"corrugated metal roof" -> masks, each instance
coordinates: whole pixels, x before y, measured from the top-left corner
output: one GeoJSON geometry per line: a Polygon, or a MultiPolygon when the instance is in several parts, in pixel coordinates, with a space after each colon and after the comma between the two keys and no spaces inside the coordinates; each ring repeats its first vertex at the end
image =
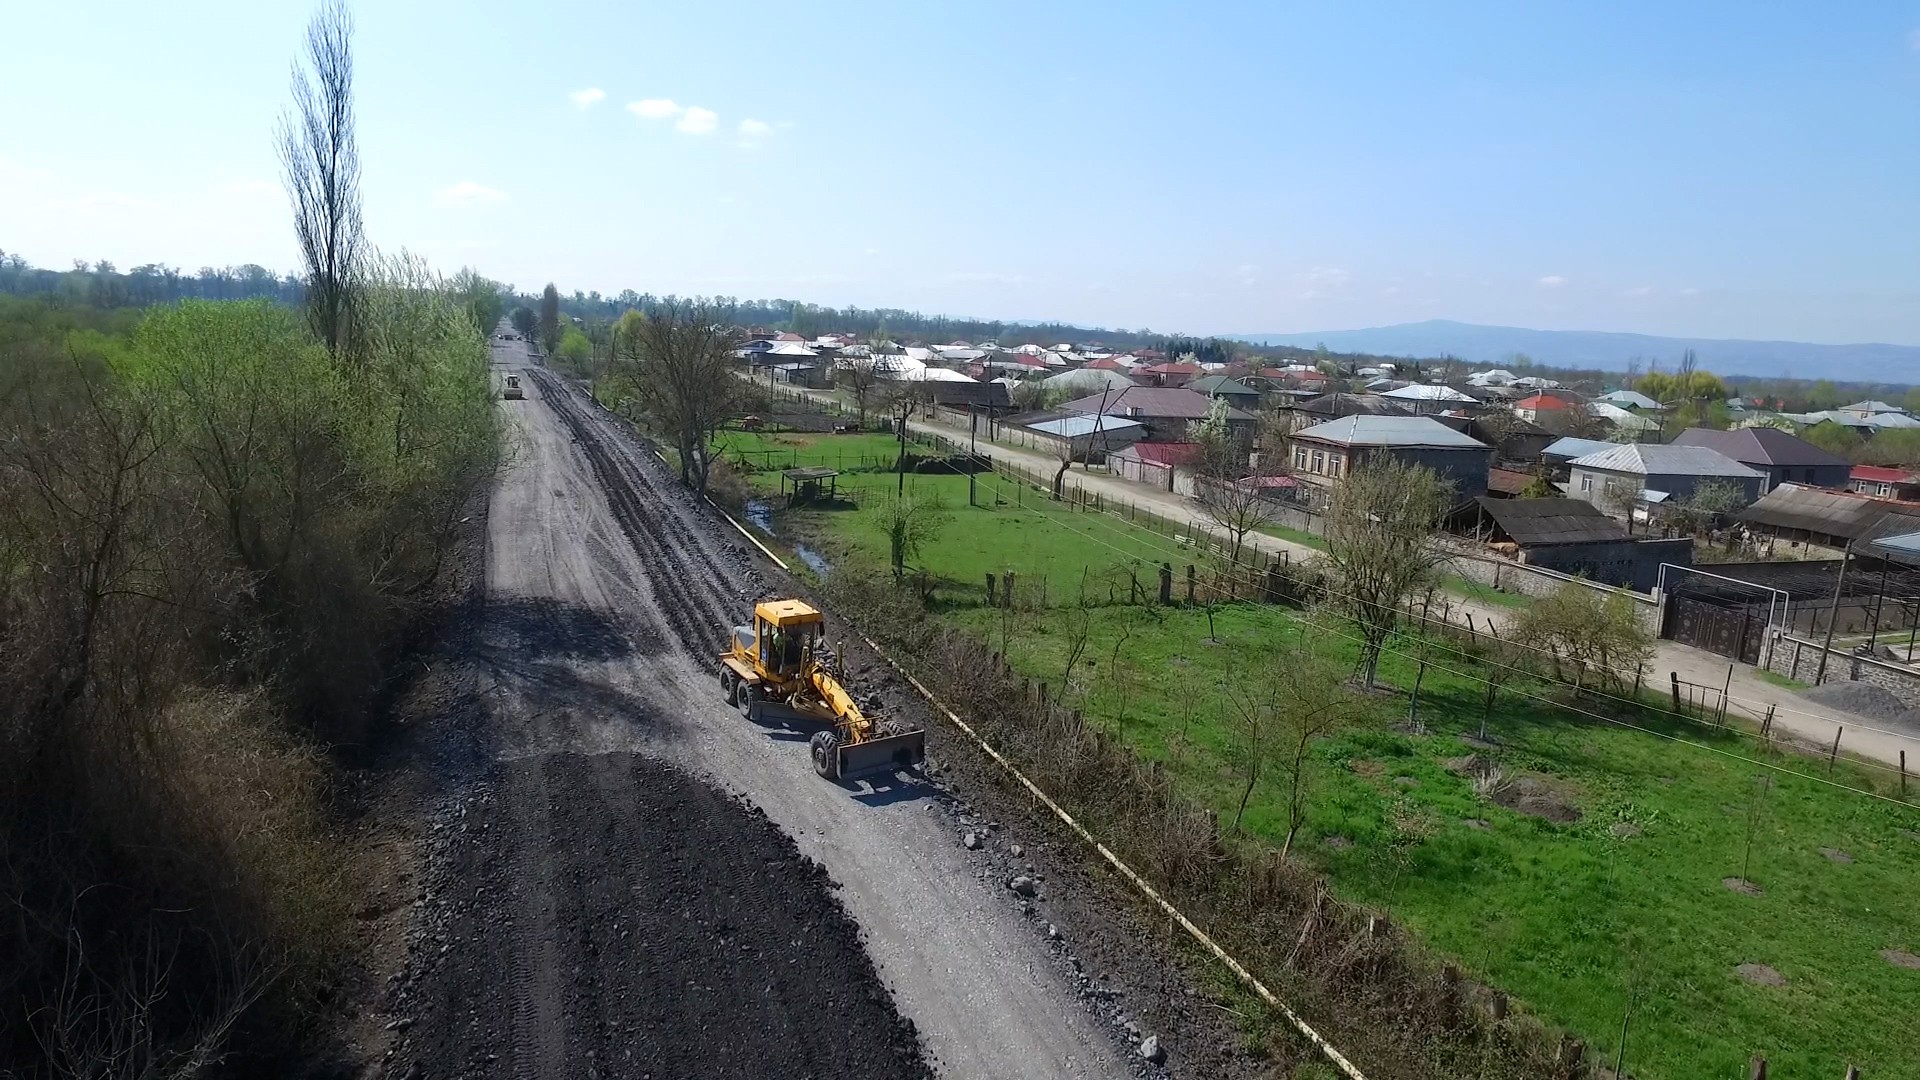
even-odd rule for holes
{"type": "Polygon", "coordinates": [[[1187,465],[1198,456],[1199,447],[1192,443],[1136,443],[1116,453],[1120,455],[1134,457],[1142,461],[1160,465],[1187,465]]]}
{"type": "Polygon", "coordinates": [[[1642,475],[1711,476],[1744,479],[1761,478],[1762,474],[1710,448],[1695,446],[1628,444],[1571,460],[1572,466],[1597,470],[1642,475]]]}
{"type": "Polygon", "coordinates": [[[1390,391],[1380,396],[1403,400],[1447,401],[1465,402],[1478,400],[1469,395],[1445,386],[1433,385],[1410,385],[1390,391]]]}
{"type": "Polygon", "coordinates": [[[1512,499],[1482,496],[1477,499],[1482,508],[1514,542],[1523,546],[1557,543],[1584,543],[1626,540],[1630,538],[1624,526],[1607,515],[1592,503],[1579,499],[1558,498],[1512,499]]]}
{"type": "Polygon", "coordinates": [[[1072,438],[1101,431],[1109,433],[1144,428],[1139,422],[1121,417],[1081,414],[1026,425],[1029,429],[1064,438],[1072,438]]]}
{"type": "Polygon", "coordinates": [[[1485,444],[1430,417],[1408,416],[1354,415],[1311,426],[1295,433],[1293,437],[1319,440],[1347,445],[1491,449],[1485,444]]]}
{"type": "Polygon", "coordinates": [[[1619,406],[1644,409],[1659,409],[1659,403],[1650,397],[1633,390],[1622,389],[1602,395],[1596,400],[1609,402],[1619,406]]]}
{"type": "Polygon", "coordinates": [[[1603,452],[1624,445],[1612,442],[1571,437],[1563,437],[1547,445],[1541,453],[1546,456],[1571,460],[1577,458],[1603,452]]]}
{"type": "Polygon", "coordinates": [[[1891,534],[1920,529],[1920,507],[1850,493],[1783,483],[1734,516],[1750,524],[1796,530],[1848,539],[1891,534]]]}
{"type": "MultiPolygon", "coordinates": [[[[1068,411],[1086,413],[1105,412],[1111,415],[1125,415],[1152,418],[1201,419],[1207,416],[1213,403],[1207,396],[1185,388],[1170,388],[1133,386],[1117,394],[1087,396],[1066,403],[1061,407],[1068,411]]],[[[1227,414],[1231,420],[1251,420],[1251,414],[1229,405],[1227,414]]]]}

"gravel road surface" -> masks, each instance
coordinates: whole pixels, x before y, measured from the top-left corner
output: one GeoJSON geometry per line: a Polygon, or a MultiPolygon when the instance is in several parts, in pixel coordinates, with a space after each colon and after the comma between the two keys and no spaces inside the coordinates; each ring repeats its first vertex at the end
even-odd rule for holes
{"type": "Polygon", "coordinates": [[[1052,1078],[1160,1075],[1132,1050],[1135,1036],[1033,920],[996,872],[957,842],[950,800],[928,780],[906,775],[846,787],[819,780],[809,767],[804,732],[749,723],[723,701],[713,659],[729,627],[778,586],[625,428],[552,373],[527,365],[523,342],[495,343],[495,364],[521,371],[526,400],[502,403],[514,418],[513,457],[489,505],[485,600],[457,636],[467,687],[440,720],[433,759],[446,791],[430,836],[406,969],[393,977],[386,1006],[401,1034],[385,1069],[389,1076],[913,1076],[928,1067],[951,1077],[1052,1078]]]}

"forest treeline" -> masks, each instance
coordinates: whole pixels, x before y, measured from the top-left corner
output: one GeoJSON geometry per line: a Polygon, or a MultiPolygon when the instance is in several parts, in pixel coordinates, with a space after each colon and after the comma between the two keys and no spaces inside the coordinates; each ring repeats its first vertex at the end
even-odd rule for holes
{"type": "Polygon", "coordinates": [[[378,258],[360,239],[347,12],[333,2],[313,21],[291,115],[279,138],[305,264],[295,282],[253,268],[188,276],[144,267],[125,275],[104,264],[47,277],[12,256],[0,262],[0,297],[0,896],[0,1077],[149,1080],[294,1071],[328,1025],[349,967],[363,853],[343,841],[343,762],[362,758],[372,736],[377,692],[404,637],[433,606],[445,558],[498,466],[500,430],[486,339],[503,306],[501,291],[473,275],[446,282],[413,258],[378,258]]]}

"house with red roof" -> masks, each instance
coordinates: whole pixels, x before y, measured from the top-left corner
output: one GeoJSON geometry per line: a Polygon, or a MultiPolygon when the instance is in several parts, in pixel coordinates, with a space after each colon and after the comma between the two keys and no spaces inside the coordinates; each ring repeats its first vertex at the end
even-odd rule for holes
{"type": "Polygon", "coordinates": [[[1175,388],[1182,387],[1203,373],[1203,369],[1197,364],[1176,362],[1169,362],[1142,366],[1134,369],[1131,373],[1136,382],[1144,386],[1175,388]]]}
{"type": "Polygon", "coordinates": [[[1920,473],[1911,468],[1864,465],[1856,465],[1851,468],[1849,489],[1863,495],[1907,501],[1920,501],[1920,473]]]}

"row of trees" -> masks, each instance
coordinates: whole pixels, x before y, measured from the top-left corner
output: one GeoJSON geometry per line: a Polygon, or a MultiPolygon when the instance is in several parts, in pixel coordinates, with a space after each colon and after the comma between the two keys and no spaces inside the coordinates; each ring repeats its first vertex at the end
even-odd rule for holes
{"type": "Polygon", "coordinates": [[[238,1044],[264,1062],[295,1051],[284,1027],[333,991],[354,889],[352,858],[328,822],[334,756],[365,746],[372,699],[406,625],[428,600],[457,526],[496,468],[500,432],[482,325],[498,308],[477,279],[442,281],[414,259],[377,259],[360,236],[347,14],[337,3],[315,18],[291,117],[280,138],[306,269],[295,308],[283,296],[237,301],[191,299],[138,312],[80,305],[73,297],[6,298],[0,305],[0,747],[0,886],[12,915],[0,923],[0,1073],[23,1076],[160,1078],[204,1075],[238,1044]]]}

